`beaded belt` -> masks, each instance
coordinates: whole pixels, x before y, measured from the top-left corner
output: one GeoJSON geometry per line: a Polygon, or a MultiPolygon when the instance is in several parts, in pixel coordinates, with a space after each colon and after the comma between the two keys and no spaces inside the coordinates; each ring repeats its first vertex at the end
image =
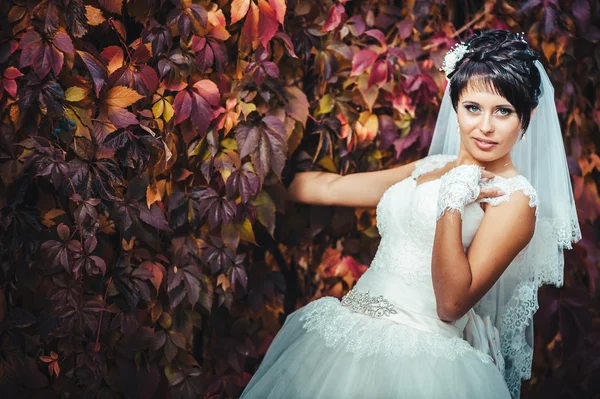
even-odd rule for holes
{"type": "Polygon", "coordinates": [[[359,312],[374,317],[386,317],[391,315],[389,314],[397,314],[397,311],[391,303],[380,295],[376,297],[369,295],[369,290],[363,292],[359,292],[356,290],[352,290],[342,298],[341,303],[344,306],[355,312],[359,312]]]}

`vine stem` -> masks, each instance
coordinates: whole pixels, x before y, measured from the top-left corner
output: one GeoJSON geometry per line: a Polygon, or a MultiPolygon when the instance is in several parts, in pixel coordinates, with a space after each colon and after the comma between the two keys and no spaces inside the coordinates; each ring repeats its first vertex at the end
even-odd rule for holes
{"type": "MultiPolygon", "coordinates": [[[[484,9],[475,15],[473,19],[463,26],[450,37],[454,38],[458,36],[477,22],[484,16],[488,13],[484,9]]],[[[436,47],[440,44],[438,43],[432,43],[428,45],[423,47],[423,51],[427,51],[436,47]]]]}
{"type": "MultiPolygon", "coordinates": [[[[99,341],[99,337],[103,319],[103,315],[105,311],[106,310],[103,310],[100,315],[100,319],[99,321],[96,339],[95,346],[94,348],[97,352],[99,349],[98,350],[99,341]]],[[[107,285],[103,299],[103,306],[107,305],[106,304],[106,299],[108,292],[109,287],[112,281],[112,276],[111,276],[108,281],[107,285]]]]}

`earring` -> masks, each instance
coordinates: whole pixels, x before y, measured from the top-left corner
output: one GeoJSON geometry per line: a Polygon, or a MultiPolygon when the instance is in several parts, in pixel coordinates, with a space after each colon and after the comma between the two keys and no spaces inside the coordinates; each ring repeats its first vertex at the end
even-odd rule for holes
{"type": "Polygon", "coordinates": [[[460,135],[460,125],[458,123],[458,119],[456,120],[457,124],[457,134],[460,135]]]}
{"type": "Polygon", "coordinates": [[[520,141],[525,141],[525,133],[523,133],[523,134],[520,141]]]}

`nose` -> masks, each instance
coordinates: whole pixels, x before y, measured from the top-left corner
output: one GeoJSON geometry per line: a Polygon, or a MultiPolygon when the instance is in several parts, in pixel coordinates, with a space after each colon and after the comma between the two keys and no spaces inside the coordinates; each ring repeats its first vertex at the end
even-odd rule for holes
{"type": "Polygon", "coordinates": [[[486,113],[487,114],[483,114],[479,124],[479,129],[480,129],[482,133],[486,134],[492,132],[494,128],[493,126],[493,122],[492,115],[490,115],[486,113]]]}

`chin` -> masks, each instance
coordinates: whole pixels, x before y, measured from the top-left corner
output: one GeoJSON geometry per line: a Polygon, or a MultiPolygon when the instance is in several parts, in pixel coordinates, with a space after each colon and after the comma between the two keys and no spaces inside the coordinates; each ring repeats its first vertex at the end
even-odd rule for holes
{"type": "Polygon", "coordinates": [[[473,148],[469,151],[471,155],[475,160],[476,160],[483,163],[487,163],[492,162],[502,157],[504,155],[497,151],[484,151],[477,148],[473,148]]]}

